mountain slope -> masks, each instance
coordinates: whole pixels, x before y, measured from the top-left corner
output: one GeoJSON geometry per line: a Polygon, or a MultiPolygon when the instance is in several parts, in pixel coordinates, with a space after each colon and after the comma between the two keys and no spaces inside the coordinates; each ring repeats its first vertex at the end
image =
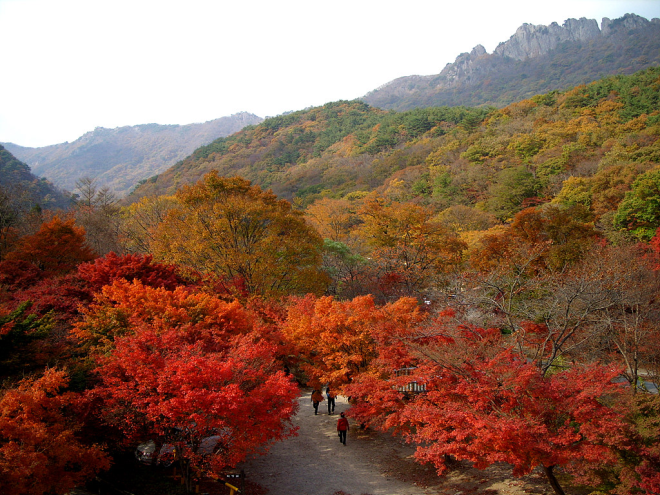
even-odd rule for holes
{"type": "Polygon", "coordinates": [[[491,105],[500,107],[532,96],[591,82],[612,74],[631,74],[648,67],[660,65],[660,19],[647,20],[634,14],[629,14],[613,21],[604,17],[600,29],[594,19],[569,19],[561,26],[555,23],[548,26],[522,25],[508,41],[501,43],[491,55],[479,44],[471,52],[459,55],[454,63],[448,64],[438,75],[402,77],[388,83],[364,96],[362,100],[373,106],[401,111],[419,107],[450,105],[464,105],[468,106],[491,105]]]}
{"type": "Polygon", "coordinates": [[[46,179],[36,177],[30,170],[27,164],[20,161],[2,146],[0,146],[0,188],[5,196],[8,196],[19,209],[27,210],[36,206],[46,209],[66,208],[69,203],[68,199],[46,179]]]}
{"type": "MultiPolygon", "coordinates": [[[[304,208],[320,199],[341,198],[352,202],[374,191],[391,200],[424,204],[438,213],[457,207],[458,225],[468,222],[465,212],[479,216],[487,213],[504,222],[526,207],[551,202],[588,208],[603,230],[615,232],[644,221],[632,197],[624,211],[618,211],[620,203],[642,185],[636,185],[637,176],[652,184],[660,168],[660,66],[629,75],[613,76],[562,92],[557,91],[518,102],[501,109],[450,107],[417,109],[405,112],[383,111],[359,102],[337,102],[271,119],[204,147],[162,174],[145,181],[127,199],[133,202],[144,196],[169,195],[214,169],[224,176],[240,175],[304,208]]],[[[647,234],[655,226],[655,220],[641,226],[647,234]]]]}
{"type": "Polygon", "coordinates": [[[483,119],[488,109],[446,108],[421,109],[399,114],[376,109],[358,101],[338,101],[318,107],[268,119],[256,126],[249,126],[240,132],[200,148],[187,158],[161,174],[145,181],[127,198],[131,201],[143,196],[171,194],[183,185],[194,183],[211,170],[218,170],[221,175],[230,176],[239,175],[287,199],[307,197],[311,199],[323,190],[333,188],[337,194],[374,189],[392,172],[384,163],[378,169],[375,177],[372,171],[374,157],[381,152],[406,145],[405,143],[426,133],[439,136],[460,124],[470,125],[483,119]]]}
{"type": "Polygon", "coordinates": [[[141,180],[161,172],[187,156],[199,147],[221,136],[226,136],[238,131],[247,125],[262,122],[260,117],[244,112],[204,123],[184,125],[165,125],[151,124],[121,127],[113,129],[97,128],[71,143],[65,143],[39,148],[28,148],[6,143],[5,147],[17,157],[27,163],[35,174],[46,177],[60,187],[73,191],[76,181],[83,177],[95,178],[99,187],[107,186],[119,196],[125,195],[141,180]]]}

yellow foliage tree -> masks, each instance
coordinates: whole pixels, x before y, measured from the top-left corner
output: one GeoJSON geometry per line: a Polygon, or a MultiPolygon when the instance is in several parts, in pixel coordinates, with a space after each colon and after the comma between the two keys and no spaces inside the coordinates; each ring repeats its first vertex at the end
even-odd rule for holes
{"type": "Polygon", "coordinates": [[[463,250],[467,247],[457,236],[438,222],[432,221],[432,212],[424,207],[410,203],[386,202],[385,198],[375,197],[366,201],[361,211],[364,222],[359,231],[366,244],[372,246],[371,258],[381,276],[381,283],[395,284],[401,287],[398,295],[417,296],[438,286],[440,276],[449,272],[461,262],[463,250]]]}
{"type": "Polygon", "coordinates": [[[243,286],[248,294],[273,297],[290,294],[322,293],[327,283],[327,277],[320,271],[322,240],[316,231],[304,221],[302,213],[293,210],[289,203],[239,177],[229,178],[220,177],[216,172],[211,172],[195,185],[185,187],[176,194],[176,204],[153,231],[152,252],[161,260],[182,265],[196,271],[215,274],[221,279],[243,286]]]}
{"type": "Polygon", "coordinates": [[[356,212],[356,206],[350,201],[343,199],[322,198],[316,201],[306,209],[306,216],[308,220],[318,231],[325,238],[333,241],[346,242],[350,236],[351,228],[359,222],[356,212]]]}

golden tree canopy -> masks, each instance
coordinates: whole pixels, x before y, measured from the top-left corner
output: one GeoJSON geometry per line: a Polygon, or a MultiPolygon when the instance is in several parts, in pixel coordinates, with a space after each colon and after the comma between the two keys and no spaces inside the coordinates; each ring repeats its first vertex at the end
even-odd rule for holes
{"type": "Polygon", "coordinates": [[[289,203],[239,177],[227,178],[219,176],[217,172],[211,172],[195,185],[185,187],[176,194],[176,206],[170,210],[155,230],[152,250],[156,256],[166,261],[180,264],[201,272],[213,273],[224,279],[243,283],[249,294],[272,296],[323,292],[328,278],[320,271],[322,240],[318,233],[304,221],[302,214],[294,210],[289,203]]]}

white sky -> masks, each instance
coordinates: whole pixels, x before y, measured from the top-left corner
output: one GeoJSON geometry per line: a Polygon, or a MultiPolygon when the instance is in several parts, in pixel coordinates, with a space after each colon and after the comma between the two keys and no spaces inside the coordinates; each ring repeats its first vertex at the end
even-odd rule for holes
{"type": "Polygon", "coordinates": [[[98,126],[110,128],[148,123],[179,124],[202,122],[244,111],[266,117],[342,99],[354,99],[398,77],[416,74],[437,74],[458,55],[481,43],[490,54],[499,42],[506,41],[522,23],[543,24],[562,23],[568,18],[614,19],[631,12],[647,18],[660,17],[660,0],[396,0],[0,0],[0,141],[35,147],[71,141],[98,126]]]}

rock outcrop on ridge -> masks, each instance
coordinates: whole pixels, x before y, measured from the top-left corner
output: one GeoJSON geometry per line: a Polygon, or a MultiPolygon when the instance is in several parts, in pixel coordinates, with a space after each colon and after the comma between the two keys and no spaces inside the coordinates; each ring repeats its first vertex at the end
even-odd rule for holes
{"type": "Polygon", "coordinates": [[[402,77],[388,83],[365,95],[362,100],[373,106],[387,109],[406,110],[417,107],[466,105],[470,106],[485,105],[502,106],[531,96],[588,82],[613,74],[629,74],[660,63],[660,19],[649,20],[634,14],[628,14],[614,21],[603,17],[600,28],[594,19],[568,19],[561,26],[555,22],[548,26],[523,24],[509,40],[500,43],[490,55],[482,45],[478,45],[469,52],[462,53],[437,75],[402,77]]]}

